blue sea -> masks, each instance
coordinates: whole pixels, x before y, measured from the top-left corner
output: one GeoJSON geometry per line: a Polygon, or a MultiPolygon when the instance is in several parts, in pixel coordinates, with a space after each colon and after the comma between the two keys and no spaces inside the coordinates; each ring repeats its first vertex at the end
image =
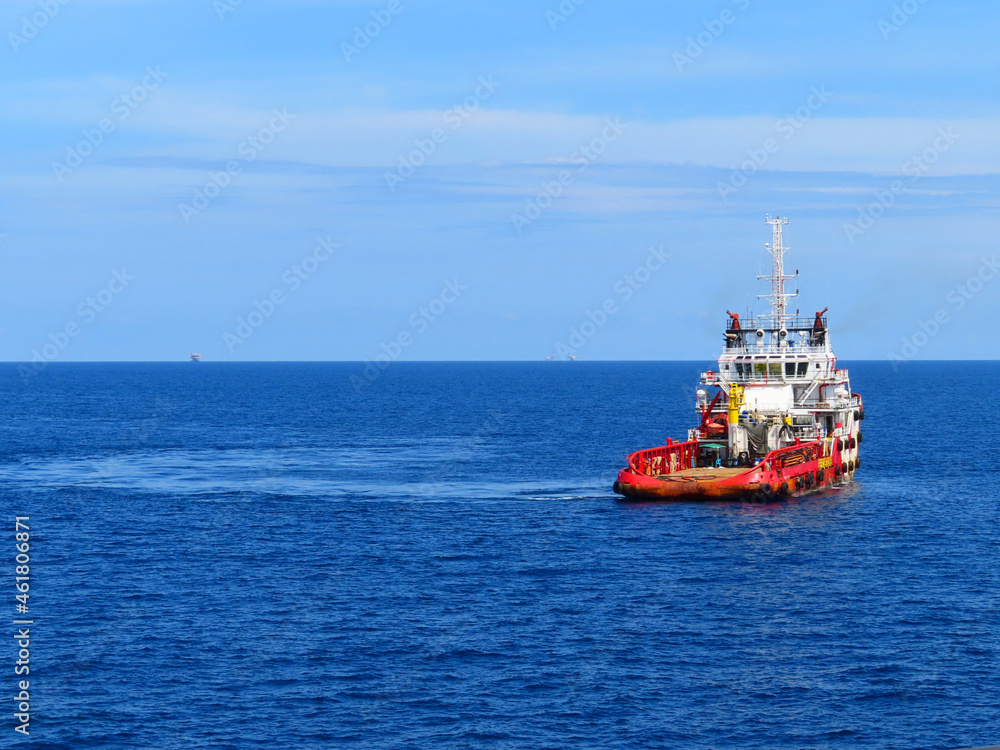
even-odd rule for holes
{"type": "MultiPolygon", "coordinates": [[[[357,748],[361,749],[490,748],[950,749],[1000,742],[1000,363],[845,363],[867,406],[859,481],[841,490],[770,505],[628,503],[610,491],[627,453],[687,435],[699,373],[713,363],[396,363],[359,389],[357,363],[52,364],[25,383],[15,364],[0,367],[4,580],[14,578],[14,516],[29,516],[31,551],[30,741],[15,732],[14,625],[5,628],[0,746],[51,748],[357,748]]],[[[5,608],[15,618],[15,590],[8,584],[5,608]]]]}

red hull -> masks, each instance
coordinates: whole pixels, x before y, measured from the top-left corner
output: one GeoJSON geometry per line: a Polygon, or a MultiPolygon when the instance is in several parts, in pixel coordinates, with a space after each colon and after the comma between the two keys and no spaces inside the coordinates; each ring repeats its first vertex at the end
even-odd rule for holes
{"type": "Polygon", "coordinates": [[[860,464],[860,459],[847,460],[845,455],[857,445],[840,440],[818,441],[799,444],[771,452],[755,466],[743,468],[683,468],[697,451],[697,442],[679,443],[637,452],[629,456],[629,468],[620,471],[614,487],[615,492],[631,499],[648,500],[759,500],[804,495],[850,481],[860,464]]]}

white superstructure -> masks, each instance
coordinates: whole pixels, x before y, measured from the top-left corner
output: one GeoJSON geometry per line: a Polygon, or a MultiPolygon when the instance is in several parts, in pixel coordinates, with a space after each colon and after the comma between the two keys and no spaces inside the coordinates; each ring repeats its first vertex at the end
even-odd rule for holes
{"type": "Polygon", "coordinates": [[[770,313],[742,320],[731,312],[718,372],[702,373],[701,385],[718,387],[722,392],[714,400],[703,389],[698,392],[698,409],[705,416],[701,428],[692,430],[691,439],[704,439],[714,433],[726,444],[725,459],[745,456],[751,460],[762,452],[761,443],[766,429],[766,449],[772,450],[815,439],[838,440],[855,447],[843,450],[847,461],[857,457],[856,439],[859,431],[861,400],[852,393],[848,372],[837,368],[837,359],[832,350],[825,309],[805,318],[788,312],[788,301],[799,294],[786,291],[786,284],[799,276],[785,274],[783,230],[789,219],[768,217],[766,222],[772,226],[772,242],[766,246],[772,260],[772,271],[769,277],[771,284],[771,293],[760,297],[770,299],[770,313]]]}

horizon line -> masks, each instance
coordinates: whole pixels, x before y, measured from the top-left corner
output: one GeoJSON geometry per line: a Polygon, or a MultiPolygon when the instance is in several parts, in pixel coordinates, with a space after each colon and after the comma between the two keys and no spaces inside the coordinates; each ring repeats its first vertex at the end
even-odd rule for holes
{"type": "MultiPolygon", "coordinates": [[[[269,360],[209,360],[172,359],[168,360],[95,360],[47,361],[44,366],[59,365],[90,364],[179,364],[184,363],[211,364],[276,364],[281,363],[296,364],[356,364],[361,365],[376,364],[370,360],[301,360],[291,359],[269,360]]],[[[395,360],[388,364],[446,364],[529,363],[654,363],[658,362],[677,363],[693,363],[718,362],[714,357],[704,359],[596,359],[592,360],[536,359],[505,359],[483,360],[450,359],[428,360],[395,360]]],[[[932,363],[984,363],[1000,362],[1000,358],[984,359],[916,359],[903,360],[902,364],[919,362],[932,363]]],[[[837,362],[844,361],[863,363],[877,362],[894,363],[890,358],[864,359],[837,358],[837,362]]],[[[0,365],[35,365],[40,363],[27,360],[1,360],[0,365]]]]}

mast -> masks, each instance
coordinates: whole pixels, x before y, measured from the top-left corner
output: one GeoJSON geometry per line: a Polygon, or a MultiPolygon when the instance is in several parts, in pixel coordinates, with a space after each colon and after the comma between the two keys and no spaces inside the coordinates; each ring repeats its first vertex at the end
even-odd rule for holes
{"type": "Polygon", "coordinates": [[[797,277],[785,276],[783,268],[783,257],[788,248],[783,245],[783,226],[789,222],[788,218],[777,217],[773,219],[768,213],[765,222],[773,227],[773,240],[765,246],[772,257],[772,272],[770,277],[758,276],[758,279],[771,278],[771,293],[767,295],[758,295],[758,299],[767,297],[771,302],[771,314],[767,316],[761,316],[769,319],[773,329],[784,329],[787,321],[786,309],[788,299],[797,297],[798,293],[785,293],[785,283],[797,277]]]}

